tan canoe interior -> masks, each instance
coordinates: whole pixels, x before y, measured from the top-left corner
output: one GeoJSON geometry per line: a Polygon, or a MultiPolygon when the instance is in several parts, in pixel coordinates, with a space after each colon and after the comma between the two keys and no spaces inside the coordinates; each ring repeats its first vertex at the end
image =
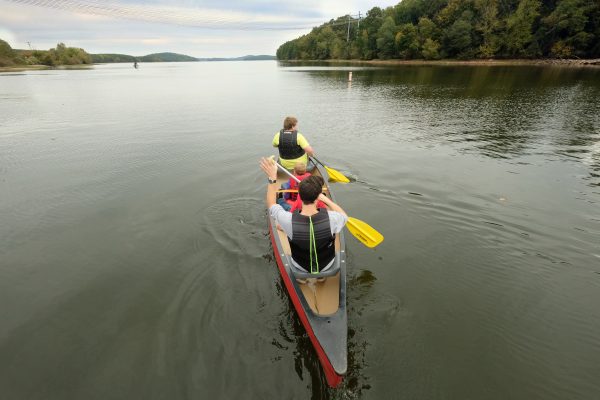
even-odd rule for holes
{"type": "MultiPolygon", "coordinates": [[[[320,282],[316,280],[310,279],[305,283],[298,283],[306,300],[313,312],[319,315],[330,315],[335,313],[339,307],[339,295],[340,275],[339,273],[334,276],[326,278],[320,282]]],[[[280,230],[276,230],[279,236],[285,255],[291,255],[291,251],[288,239],[286,234],[280,230]]],[[[288,181],[288,177],[279,171],[278,180],[280,184],[288,181]]],[[[336,253],[340,250],[339,234],[335,241],[336,253]]],[[[313,172],[317,172],[316,168],[313,172]]]]}

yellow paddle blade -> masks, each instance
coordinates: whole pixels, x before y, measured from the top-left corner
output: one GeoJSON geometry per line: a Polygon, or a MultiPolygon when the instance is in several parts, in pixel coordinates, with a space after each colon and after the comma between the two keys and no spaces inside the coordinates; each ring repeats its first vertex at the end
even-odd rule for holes
{"type": "Polygon", "coordinates": [[[349,183],[350,181],[348,178],[338,171],[332,168],[325,166],[326,171],[329,175],[330,181],[335,182],[349,183]]]}
{"type": "Polygon", "coordinates": [[[383,235],[381,234],[365,222],[349,216],[347,225],[346,225],[351,234],[353,235],[361,242],[367,247],[371,248],[375,247],[381,243],[384,239],[383,235]]]}

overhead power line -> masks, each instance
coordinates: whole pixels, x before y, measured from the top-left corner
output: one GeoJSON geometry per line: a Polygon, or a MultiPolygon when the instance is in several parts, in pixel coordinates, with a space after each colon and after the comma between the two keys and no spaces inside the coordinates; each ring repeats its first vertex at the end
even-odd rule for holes
{"type": "Polygon", "coordinates": [[[251,14],[247,13],[223,12],[216,10],[207,10],[190,8],[129,4],[122,4],[114,1],[84,0],[7,0],[14,3],[55,9],[85,14],[103,16],[122,19],[187,26],[211,29],[262,30],[293,30],[310,29],[323,23],[316,20],[311,20],[304,23],[298,23],[298,18],[251,14]]]}

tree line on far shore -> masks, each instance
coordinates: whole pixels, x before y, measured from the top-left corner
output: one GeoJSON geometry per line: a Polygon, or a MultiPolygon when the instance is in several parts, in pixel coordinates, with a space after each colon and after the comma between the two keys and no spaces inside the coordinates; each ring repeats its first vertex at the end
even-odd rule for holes
{"type": "Polygon", "coordinates": [[[45,50],[14,50],[7,42],[0,39],[0,67],[5,66],[42,65],[52,66],[65,65],[72,65],[91,64],[92,60],[89,54],[84,50],[79,48],[69,47],[62,43],[57,44],[56,48],[45,50]]]}
{"type": "MultiPolygon", "coordinates": [[[[0,39],[0,67],[15,66],[21,66],[44,65],[48,66],[75,65],[98,63],[149,62],[170,62],[197,61],[202,60],[189,56],[170,52],[156,53],[150,54],[143,56],[134,56],[122,54],[89,54],[81,48],[69,47],[60,42],[55,48],[48,50],[24,50],[12,49],[10,45],[5,41],[0,39]]],[[[247,56],[235,58],[211,59],[205,60],[249,60],[272,59],[272,56],[260,55],[256,56],[247,56]]]]}
{"type": "Polygon", "coordinates": [[[310,33],[285,43],[277,49],[277,58],[281,60],[370,59],[423,59],[432,60],[448,58],[462,59],[491,58],[600,58],[600,0],[403,0],[395,6],[382,9],[374,6],[361,20],[343,16],[313,29],[310,33]],[[350,32],[348,41],[348,23],[350,19],[350,32]]]}

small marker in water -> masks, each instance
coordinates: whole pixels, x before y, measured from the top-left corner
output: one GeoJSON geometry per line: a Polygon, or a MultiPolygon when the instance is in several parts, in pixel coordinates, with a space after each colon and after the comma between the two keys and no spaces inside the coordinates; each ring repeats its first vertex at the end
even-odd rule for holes
{"type": "Polygon", "coordinates": [[[351,82],[352,80],[352,71],[350,71],[348,77],[348,81],[351,82]]]}

